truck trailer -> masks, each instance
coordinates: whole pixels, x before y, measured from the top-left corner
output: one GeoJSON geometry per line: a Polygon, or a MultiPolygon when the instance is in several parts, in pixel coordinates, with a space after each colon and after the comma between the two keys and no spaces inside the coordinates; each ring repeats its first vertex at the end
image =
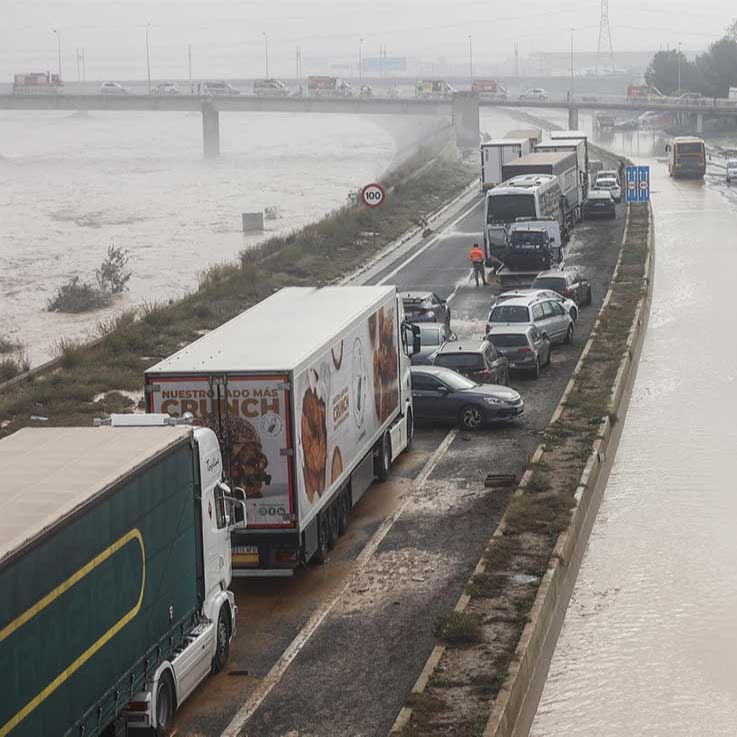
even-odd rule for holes
{"type": "Polygon", "coordinates": [[[219,435],[224,454],[226,475],[232,486],[244,490],[247,500],[248,527],[232,534],[234,575],[289,575],[298,565],[323,560],[347,525],[350,512],[375,478],[386,479],[392,462],[410,443],[413,430],[409,354],[419,349],[419,329],[404,323],[404,310],[394,286],[357,287],[285,288],[144,372],[148,411],[180,416],[188,412],[219,435]]]}
{"type": "Polygon", "coordinates": [[[589,182],[587,163],[587,149],[585,140],[562,140],[545,142],[538,144],[535,148],[535,153],[549,153],[574,152],[577,158],[579,185],[580,190],[578,199],[582,202],[588,198],[589,182]]]}
{"type": "MultiPolygon", "coordinates": [[[[234,499],[222,479],[222,463],[216,435],[208,429],[174,426],[169,418],[150,416],[147,427],[26,428],[0,440],[0,660],[4,676],[0,704],[0,735],[7,737],[44,737],[112,734],[126,723],[130,733],[142,729],[164,735],[176,708],[211,671],[224,668],[236,622],[236,608],[231,591],[230,531],[245,522],[245,502],[234,499]]],[[[125,415],[120,423],[137,422],[135,416],[125,415]]]]}
{"type": "Polygon", "coordinates": [[[532,153],[508,163],[502,167],[502,174],[504,182],[518,176],[525,175],[545,174],[557,176],[563,198],[561,204],[565,226],[570,230],[582,219],[582,201],[577,156],[573,150],[569,152],[556,152],[532,153]]]}
{"type": "Polygon", "coordinates": [[[505,163],[515,160],[531,152],[529,139],[523,138],[521,139],[505,139],[489,140],[481,143],[480,147],[481,165],[481,186],[484,191],[496,186],[502,182],[502,168],[505,163]]]}

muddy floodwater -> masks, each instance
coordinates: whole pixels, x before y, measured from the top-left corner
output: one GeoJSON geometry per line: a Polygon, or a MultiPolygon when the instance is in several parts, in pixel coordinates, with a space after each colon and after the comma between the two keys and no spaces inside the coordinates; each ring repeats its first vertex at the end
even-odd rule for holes
{"type": "Polygon", "coordinates": [[[221,115],[222,157],[211,161],[202,158],[201,115],[186,113],[92,113],[88,114],[9,112],[0,114],[0,334],[24,342],[35,363],[49,355],[49,342],[60,335],[85,335],[100,318],[146,300],[168,300],[196,287],[198,272],[213,262],[230,261],[243,249],[264,236],[243,236],[240,213],[276,207],[278,219],[266,222],[267,235],[300,227],[344,203],[349,191],[379,176],[407,147],[437,121],[416,121],[412,129],[404,121],[368,119],[360,116],[221,115]],[[129,251],[133,274],[129,293],[111,309],[80,316],[50,315],[43,307],[59,285],[75,275],[90,281],[111,242],[129,251]]]}
{"type": "MultiPolygon", "coordinates": [[[[737,185],[731,189],[725,184],[723,169],[711,165],[705,182],[669,180],[664,164],[651,156],[637,161],[651,164],[656,239],[655,286],[651,320],[617,457],[582,566],[531,734],[535,737],[655,737],[734,736],[737,723],[737,499],[733,458],[737,444],[737,350],[734,299],[737,270],[737,185]]],[[[632,154],[638,142],[631,136],[614,143],[632,154]]]]}

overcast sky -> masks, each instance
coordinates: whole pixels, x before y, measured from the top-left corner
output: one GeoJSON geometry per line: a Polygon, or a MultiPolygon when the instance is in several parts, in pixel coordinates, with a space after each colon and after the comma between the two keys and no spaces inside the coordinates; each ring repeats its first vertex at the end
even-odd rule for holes
{"type": "MultiPolygon", "coordinates": [[[[154,78],[186,78],[186,49],[192,45],[194,77],[252,77],[264,74],[264,32],[268,37],[272,75],[294,76],[296,44],[302,47],[304,57],[355,61],[361,36],[364,56],[374,56],[383,43],[389,56],[416,56],[460,61],[468,57],[468,35],[472,33],[474,58],[477,63],[510,57],[516,40],[522,57],[531,51],[563,51],[569,49],[571,27],[575,28],[576,49],[595,50],[599,25],[600,0],[516,0],[505,3],[489,0],[0,0],[0,80],[9,81],[14,73],[57,68],[57,38],[51,30],[57,28],[62,42],[64,77],[76,80],[75,48],[82,47],[86,50],[88,79],[145,78],[145,26],[150,23],[151,66],[154,78]]],[[[674,0],[610,0],[610,19],[615,50],[651,50],[681,43],[684,49],[699,50],[718,37],[737,14],[735,0],[709,0],[700,4],[674,0]]]]}

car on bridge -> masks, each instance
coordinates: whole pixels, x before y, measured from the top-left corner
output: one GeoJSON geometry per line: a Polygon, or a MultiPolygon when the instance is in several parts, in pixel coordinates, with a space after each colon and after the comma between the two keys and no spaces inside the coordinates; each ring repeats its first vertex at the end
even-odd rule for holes
{"type": "Polygon", "coordinates": [[[173,95],[178,95],[180,92],[180,88],[176,82],[171,82],[167,81],[159,84],[154,88],[152,90],[152,94],[160,95],[164,96],[173,95]]]}
{"type": "Polygon", "coordinates": [[[726,181],[728,184],[737,179],[737,159],[728,159],[726,163],[726,181]]]}
{"type": "Polygon", "coordinates": [[[203,95],[210,96],[220,96],[241,95],[240,91],[234,88],[229,82],[220,80],[221,81],[209,81],[204,83],[203,88],[203,95]]]}
{"type": "Polygon", "coordinates": [[[544,101],[548,100],[549,96],[546,90],[542,88],[531,88],[526,91],[519,96],[519,100],[525,100],[544,101]]]}
{"type": "Polygon", "coordinates": [[[494,421],[512,419],[524,413],[524,403],[519,393],[508,387],[491,384],[480,384],[452,370],[435,366],[413,366],[411,370],[413,406],[416,420],[425,421],[457,423],[464,430],[478,430],[494,421]]]}
{"type": "Polygon", "coordinates": [[[264,79],[255,80],[253,84],[253,91],[254,95],[262,97],[287,97],[290,93],[289,89],[281,80],[274,78],[264,79]]]}
{"type": "Polygon", "coordinates": [[[131,93],[130,88],[124,86],[117,82],[111,81],[105,81],[100,84],[98,88],[98,93],[106,95],[126,95],[131,93]]]}

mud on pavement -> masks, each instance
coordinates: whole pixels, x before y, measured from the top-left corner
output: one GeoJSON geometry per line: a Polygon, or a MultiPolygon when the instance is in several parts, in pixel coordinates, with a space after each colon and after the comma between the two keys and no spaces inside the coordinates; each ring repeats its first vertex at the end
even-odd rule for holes
{"type": "MultiPolygon", "coordinates": [[[[385,484],[375,484],[356,507],[348,534],[341,540],[325,566],[300,570],[290,579],[237,581],[235,586],[239,607],[238,633],[231,652],[230,671],[208,680],[183,708],[177,720],[177,735],[219,735],[230,725],[227,734],[266,737],[364,737],[386,735],[435,644],[435,628],[439,618],[453,607],[507,506],[512,489],[484,487],[486,474],[516,473],[518,478],[539,441],[576,363],[608,286],[618,254],[623,222],[615,221],[579,225],[567,255],[567,263],[581,268],[593,285],[594,306],[581,310],[573,345],[555,347],[550,368],[537,380],[512,375],[512,384],[525,399],[526,411],[518,420],[476,433],[456,433],[448,438],[449,427],[418,427],[412,450],[404,455],[385,484]]],[[[449,231],[440,233],[435,245],[392,277],[400,288],[432,288],[444,296],[452,295],[453,325],[461,338],[480,338],[495,288],[475,288],[469,284],[466,257],[469,235],[481,231],[481,209],[476,209],[449,231]]]]}

